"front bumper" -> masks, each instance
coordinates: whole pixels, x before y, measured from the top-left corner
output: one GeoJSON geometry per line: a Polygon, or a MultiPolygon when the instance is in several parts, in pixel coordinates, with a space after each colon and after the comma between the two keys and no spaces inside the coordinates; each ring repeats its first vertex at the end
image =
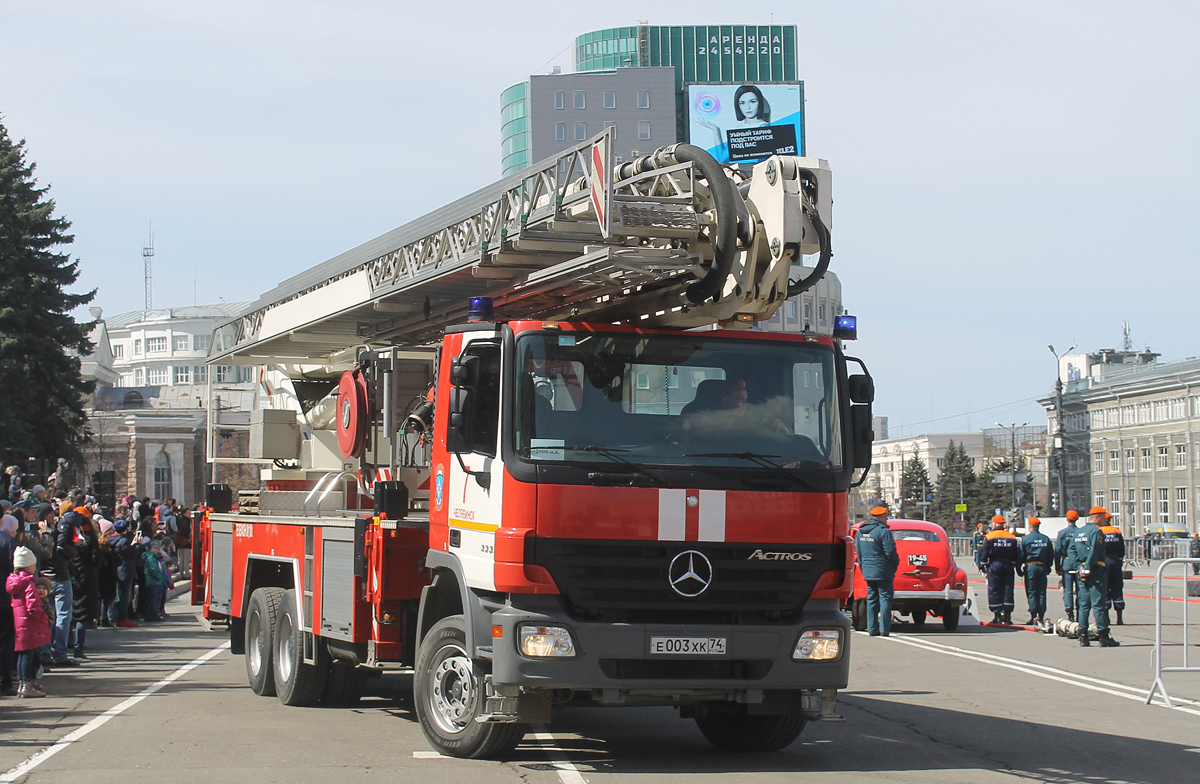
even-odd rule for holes
{"type": "Polygon", "coordinates": [[[785,690],[843,689],[848,683],[850,622],[838,609],[836,600],[809,600],[799,620],[790,625],[742,625],[591,623],[569,617],[554,596],[520,595],[520,607],[509,604],[492,614],[492,624],[502,628],[502,636],[492,640],[492,682],[500,687],[517,686],[525,690],[592,690],[600,701],[609,703],[657,701],[667,703],[698,699],[753,699],[752,691],[785,690]],[[577,655],[570,659],[533,659],[517,651],[518,626],[524,623],[566,627],[573,633],[577,655]],[[650,655],[650,636],[725,637],[728,643],[723,656],[650,655]],[[840,656],[832,661],[796,661],[791,658],[800,634],[809,628],[842,629],[840,656]]]}

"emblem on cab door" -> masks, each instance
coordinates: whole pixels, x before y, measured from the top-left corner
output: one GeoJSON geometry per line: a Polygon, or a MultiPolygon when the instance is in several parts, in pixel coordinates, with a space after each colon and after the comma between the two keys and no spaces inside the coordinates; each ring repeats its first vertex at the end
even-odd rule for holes
{"type": "Polygon", "coordinates": [[[671,589],[685,598],[692,598],[700,595],[711,585],[713,578],[713,568],[711,562],[703,553],[693,550],[688,550],[677,554],[672,560],[669,567],[668,580],[671,589]]]}

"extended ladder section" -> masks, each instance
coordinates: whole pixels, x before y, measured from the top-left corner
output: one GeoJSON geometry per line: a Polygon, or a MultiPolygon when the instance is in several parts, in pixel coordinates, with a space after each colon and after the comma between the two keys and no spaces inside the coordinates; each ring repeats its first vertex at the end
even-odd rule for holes
{"type": "Polygon", "coordinates": [[[491,296],[498,318],[586,320],[681,328],[710,324],[745,325],[770,317],[786,298],[818,280],[828,262],[832,180],[827,163],[815,158],[774,157],[755,165],[749,178],[690,145],[677,145],[617,166],[603,163],[611,129],[592,140],[449,205],[295,277],[265,295],[251,312],[219,329],[209,361],[232,365],[329,360],[365,344],[421,345],[434,341],[447,325],[464,321],[469,297],[491,296]],[[803,254],[822,254],[815,269],[801,266],[803,254]],[[803,283],[788,280],[795,264],[803,283]]]}

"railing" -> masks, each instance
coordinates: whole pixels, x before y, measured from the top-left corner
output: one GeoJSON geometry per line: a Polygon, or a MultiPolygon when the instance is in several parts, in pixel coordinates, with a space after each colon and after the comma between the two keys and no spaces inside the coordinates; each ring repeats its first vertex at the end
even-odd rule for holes
{"type": "Polygon", "coordinates": [[[1160,693],[1167,707],[1173,706],[1161,674],[1167,672],[1200,672],[1200,666],[1190,666],[1189,661],[1189,616],[1188,609],[1189,603],[1187,566],[1200,564],[1200,558],[1182,557],[1164,559],[1157,569],[1153,589],[1155,600],[1155,639],[1152,655],[1154,671],[1154,680],[1145,702],[1150,703],[1156,693],[1160,693]],[[1173,564],[1183,564],[1183,611],[1182,666],[1164,666],[1162,655],[1164,646],[1163,635],[1163,576],[1166,569],[1173,564]]]}
{"type": "Polygon", "coordinates": [[[316,517],[321,518],[321,505],[339,480],[348,476],[358,481],[357,472],[350,470],[343,470],[336,472],[328,472],[317,481],[307,495],[302,506],[302,517],[308,517],[307,507],[310,501],[319,493],[316,508],[316,517]]]}

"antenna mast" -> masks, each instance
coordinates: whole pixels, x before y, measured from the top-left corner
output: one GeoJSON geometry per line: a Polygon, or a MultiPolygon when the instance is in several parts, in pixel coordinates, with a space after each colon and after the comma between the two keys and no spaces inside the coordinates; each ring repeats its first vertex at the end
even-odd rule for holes
{"type": "Polygon", "coordinates": [[[1122,323],[1123,335],[1122,351],[1127,352],[1131,351],[1133,346],[1130,333],[1131,333],[1130,324],[1127,320],[1122,323]]]}
{"type": "Polygon", "coordinates": [[[154,255],[153,236],[153,232],[151,228],[148,244],[142,248],[142,254],[144,262],[144,270],[145,302],[144,307],[147,311],[152,308],[152,260],[154,255]]]}

